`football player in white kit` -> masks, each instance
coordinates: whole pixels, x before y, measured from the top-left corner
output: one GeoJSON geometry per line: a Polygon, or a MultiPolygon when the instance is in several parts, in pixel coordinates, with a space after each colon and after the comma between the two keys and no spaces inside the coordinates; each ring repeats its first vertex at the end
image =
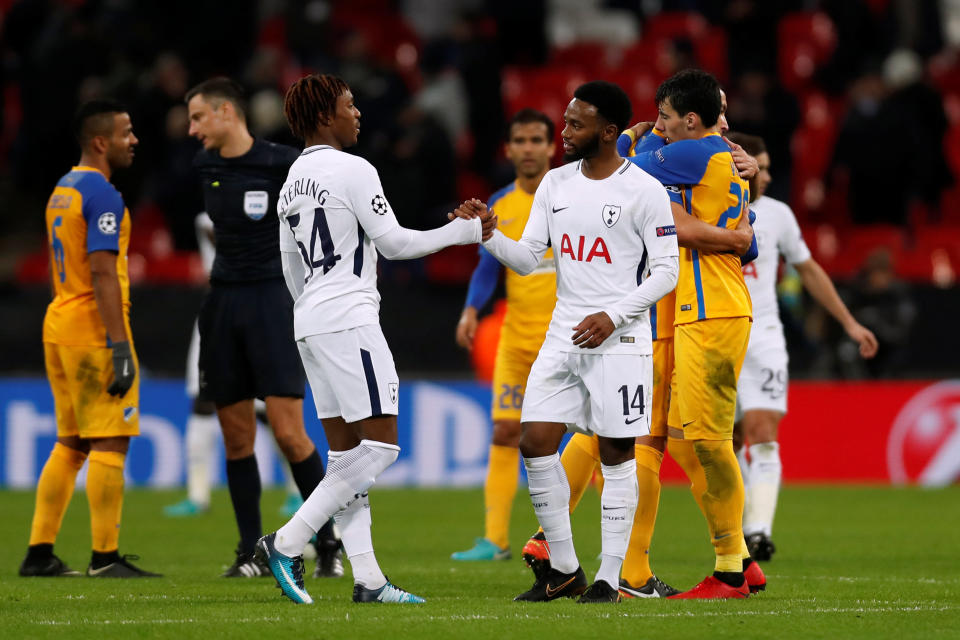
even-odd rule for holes
{"type": "Polygon", "coordinates": [[[617,602],[619,577],[638,500],[634,439],[649,433],[648,414],[652,385],[652,341],[647,309],[676,286],[679,254],[668,195],[659,182],[616,153],[618,133],[627,127],[631,113],[629,99],[619,86],[605,82],[591,82],[580,86],[566,109],[562,137],[566,159],[573,162],[548,172],[537,190],[530,216],[519,243],[496,231],[483,246],[502,263],[523,276],[535,269],[549,246],[553,248],[557,273],[557,302],[546,337],[530,373],[522,408],[523,432],[520,443],[534,509],[550,548],[551,568],[515,600],[544,601],[580,595],[580,602],[617,602]],[[569,424],[598,435],[603,478],[601,567],[589,588],[574,549],[569,514],[569,485],[557,451],[569,424]],[[644,267],[649,265],[650,275],[640,282],[644,267]]]}
{"type": "MultiPolygon", "coordinates": [[[[401,227],[384,195],[376,169],[364,159],[342,152],[357,143],[360,115],[348,85],[337,76],[313,74],[294,82],[285,96],[284,112],[293,134],[305,141],[306,148],[290,169],[279,198],[280,245],[285,279],[294,299],[294,331],[313,396],[330,448],[326,475],[295,515],[279,530],[260,539],[256,554],[266,560],[284,595],[299,604],[314,602],[303,586],[303,546],[331,516],[335,517],[354,576],[353,602],[421,603],[425,600],[388,582],[378,564],[372,547],[370,507],[367,491],[379,475],[397,459],[398,378],[393,359],[379,324],[379,294],[376,287],[378,249],[387,259],[408,259],[423,256],[451,245],[479,243],[483,232],[481,219],[457,219],[438,229],[422,232],[401,227]]],[[[493,215],[482,216],[491,229],[493,215]]]]}
{"type": "Polygon", "coordinates": [[[873,333],[856,321],[840,298],[828,275],[811,256],[793,212],[787,204],[763,195],[770,182],[770,159],[762,139],[756,136],[734,133],[728,137],[757,159],[759,171],[751,181],[752,210],[756,213],[754,231],[759,247],[759,258],[743,267],[744,278],[753,303],[754,322],[737,390],[737,419],[734,438],[745,486],[744,533],[751,556],[758,561],[769,561],[775,549],[771,536],[782,473],[777,436],[778,425],[787,410],[788,352],[777,305],[776,288],[780,256],[797,270],[805,288],[844,328],[849,337],[858,343],[861,357],[871,358],[876,354],[878,343],[873,333]]]}

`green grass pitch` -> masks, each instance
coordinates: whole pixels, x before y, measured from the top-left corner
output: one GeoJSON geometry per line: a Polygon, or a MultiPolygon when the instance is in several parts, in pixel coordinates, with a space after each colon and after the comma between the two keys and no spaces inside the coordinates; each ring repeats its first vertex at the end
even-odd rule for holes
{"type": "MultiPolygon", "coordinates": [[[[166,574],[164,578],[148,580],[24,579],[15,575],[27,541],[33,498],[32,492],[0,492],[0,638],[381,638],[659,638],[956,638],[960,632],[960,487],[938,490],[849,487],[788,487],[783,491],[776,529],[777,556],[765,566],[769,590],[746,600],[721,602],[630,600],[617,605],[584,606],[568,600],[544,604],[516,604],[510,600],[533,582],[518,553],[526,535],[534,531],[534,516],[523,488],[517,493],[512,528],[513,561],[465,565],[448,560],[451,552],[468,547],[481,530],[482,494],[480,490],[373,490],[374,541],[383,568],[396,583],[427,598],[427,605],[356,605],[350,601],[352,582],[349,576],[334,580],[306,579],[316,604],[301,607],[283,599],[270,578],[226,580],[217,576],[232,559],[236,536],[226,491],[215,492],[212,513],[195,519],[173,520],[161,516],[161,506],[181,497],[180,493],[139,490],[127,491],[120,552],[140,554],[142,567],[166,574]]],[[[685,487],[665,487],[653,548],[654,569],[662,579],[679,588],[689,588],[712,569],[712,553],[702,519],[685,487]]],[[[83,491],[75,495],[55,551],[74,568],[84,569],[89,559],[89,519],[83,491]]],[[[589,579],[598,566],[599,540],[598,497],[590,490],[573,519],[575,543],[589,579]]],[[[283,523],[277,511],[283,496],[272,490],[263,499],[265,527],[268,531],[283,523]]]]}

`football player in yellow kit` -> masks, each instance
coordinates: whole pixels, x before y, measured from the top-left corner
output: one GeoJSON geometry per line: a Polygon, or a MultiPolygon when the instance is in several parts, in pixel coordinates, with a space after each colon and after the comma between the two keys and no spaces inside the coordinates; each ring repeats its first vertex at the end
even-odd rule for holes
{"type": "Polygon", "coordinates": [[[80,162],[59,180],[46,206],[46,228],[50,243],[53,298],[44,317],[43,336],[46,370],[55,404],[57,441],[40,475],[27,555],[20,567],[20,576],[60,576],[79,575],[53,554],[53,546],[75,486],[76,475],[85,461],[89,461],[86,485],[91,517],[92,555],[87,576],[131,578],[157,576],[135,566],[117,553],[124,485],[123,471],[130,438],[139,434],[139,380],[129,321],[129,283],[127,260],[131,223],[120,193],[109,183],[113,171],[131,166],[137,141],[126,108],[109,101],[92,101],[81,107],[76,118],[77,138],[81,148],[80,162]]]}
{"type": "MultiPolygon", "coordinates": [[[[715,572],[690,590],[673,598],[742,598],[766,584],[745,579],[744,573],[752,563],[742,537],[743,485],[731,443],[737,379],[744,358],[752,317],[751,300],[741,273],[739,257],[731,253],[705,251],[688,246],[682,247],[675,322],[675,359],[669,413],[669,450],[693,482],[695,497],[708,522],[716,557],[715,572]]],[[[748,213],[748,186],[739,175],[728,146],[717,130],[721,107],[719,84],[709,73],[689,69],[668,79],[658,90],[659,127],[670,144],[635,157],[636,163],[667,185],[673,202],[689,215],[678,215],[678,227],[693,218],[718,227],[735,228],[748,213]]]]}
{"type": "MultiPolygon", "coordinates": [[[[484,561],[510,558],[509,521],[519,475],[519,441],[521,433],[521,410],[527,377],[543,341],[556,301],[556,275],[552,250],[548,250],[537,270],[523,277],[507,269],[505,278],[507,306],[497,350],[493,378],[493,431],[485,489],[485,532],[470,549],[453,553],[451,559],[465,561],[484,561]]],[[[517,179],[491,196],[488,206],[498,215],[500,232],[515,240],[521,237],[528,218],[536,190],[548,169],[554,152],[554,124],[547,115],[532,109],[522,109],[510,120],[505,148],[506,155],[516,169],[517,179]]],[[[479,261],[472,276],[465,306],[456,330],[456,343],[468,350],[472,349],[478,311],[486,305],[496,288],[501,268],[500,263],[481,246],[479,261]]]]}

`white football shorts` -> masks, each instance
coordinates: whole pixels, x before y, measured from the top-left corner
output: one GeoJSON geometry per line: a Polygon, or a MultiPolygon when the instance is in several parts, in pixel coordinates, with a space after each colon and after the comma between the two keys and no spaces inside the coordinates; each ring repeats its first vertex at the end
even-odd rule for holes
{"type": "Polygon", "coordinates": [[[528,377],[521,418],[522,422],[550,422],[567,423],[568,427],[588,434],[611,438],[632,438],[649,434],[649,410],[652,399],[652,356],[632,354],[592,354],[586,349],[583,353],[541,349],[528,377]]]}
{"type": "Polygon", "coordinates": [[[399,382],[393,358],[379,325],[365,325],[336,332],[308,336],[298,341],[298,347],[317,410],[318,418],[342,417],[347,423],[380,415],[397,415],[399,382]]]}
{"type": "Polygon", "coordinates": [[[787,410],[788,370],[788,354],[781,326],[755,326],[751,334],[743,366],[738,380],[736,420],[740,421],[745,411],[761,409],[777,411],[785,414],[787,410]]]}

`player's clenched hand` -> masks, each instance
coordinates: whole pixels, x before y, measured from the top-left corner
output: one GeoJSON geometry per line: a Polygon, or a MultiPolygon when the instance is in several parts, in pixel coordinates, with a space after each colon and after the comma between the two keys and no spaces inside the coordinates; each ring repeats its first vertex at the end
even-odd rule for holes
{"type": "Polygon", "coordinates": [[[723,139],[728,145],[736,167],[741,178],[746,179],[750,179],[756,176],[759,171],[759,166],[756,159],[750,155],[739,145],[724,137],[723,139]]]}
{"type": "Polygon", "coordinates": [[[606,338],[610,336],[615,329],[613,322],[606,313],[601,311],[588,316],[575,327],[572,339],[573,343],[581,348],[595,348],[602,344],[606,338]]]}
{"type": "Polygon", "coordinates": [[[859,352],[861,356],[866,359],[874,358],[878,350],[878,342],[874,334],[868,329],[859,323],[855,321],[845,329],[849,337],[859,344],[859,352]]]}
{"type": "Polygon", "coordinates": [[[454,212],[448,213],[448,219],[452,220],[457,217],[469,220],[482,215],[487,212],[487,207],[483,202],[476,198],[472,198],[463,202],[454,212]]]}
{"type": "Polygon", "coordinates": [[[112,358],[114,370],[114,380],[107,390],[110,395],[122,397],[128,392],[132,385],[136,376],[136,370],[129,341],[113,342],[112,349],[112,358]]]}
{"type": "Polygon", "coordinates": [[[474,339],[478,323],[477,316],[477,310],[473,307],[468,306],[463,311],[456,329],[456,341],[458,345],[468,351],[472,351],[474,339]]]}

